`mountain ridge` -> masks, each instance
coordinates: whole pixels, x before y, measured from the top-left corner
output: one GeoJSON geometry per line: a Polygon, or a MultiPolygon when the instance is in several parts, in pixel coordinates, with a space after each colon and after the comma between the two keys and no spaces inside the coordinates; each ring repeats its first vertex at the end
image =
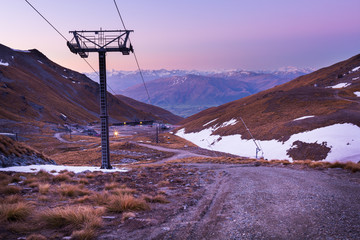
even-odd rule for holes
{"type": "MultiPolygon", "coordinates": [[[[360,111],[359,98],[355,93],[360,90],[360,54],[346,60],[295,79],[291,81],[253,95],[216,107],[205,110],[182,121],[183,126],[181,135],[189,140],[191,134],[195,135],[203,132],[204,136],[217,139],[212,140],[213,146],[219,143],[227,136],[239,136],[239,141],[251,140],[250,136],[241,120],[243,119],[253,136],[264,144],[274,141],[280,143],[279,148],[289,141],[294,145],[293,136],[304,133],[310,134],[318,129],[330,127],[335,125],[350,124],[346,129],[346,133],[355,139],[347,139],[349,150],[359,138],[353,135],[360,126],[360,111]],[[354,128],[351,133],[350,128],[354,128]]],[[[312,150],[313,154],[317,148],[321,148],[323,142],[328,148],[331,144],[316,137],[312,143],[317,142],[312,150]]],[[[328,151],[336,152],[332,149],[328,151]]]]}
{"type": "MultiPolygon", "coordinates": [[[[0,95],[1,99],[0,108],[0,118],[10,122],[32,122],[38,125],[42,122],[47,122],[61,124],[65,122],[63,118],[66,116],[67,121],[71,123],[85,124],[99,120],[99,85],[87,77],[85,75],[61,66],[50,60],[42,53],[35,49],[31,50],[15,50],[0,44],[0,95]]],[[[144,110],[139,110],[123,102],[114,96],[108,93],[109,122],[127,121],[131,121],[135,119],[162,120],[168,122],[167,120],[144,110]]],[[[2,128],[7,127],[4,125],[2,124],[2,128]]]]}
{"type": "MultiPolygon", "coordinates": [[[[208,73],[208,75],[193,74],[189,74],[178,76],[163,77],[147,82],[147,88],[153,104],[166,109],[184,117],[189,116],[207,108],[220,105],[235,100],[288,81],[299,75],[304,74],[299,72],[286,74],[284,72],[278,73],[251,72],[242,70],[240,71],[216,72],[208,73]]],[[[139,101],[146,101],[147,97],[143,84],[138,84],[121,91],[123,95],[133,98],[139,101]]]]}

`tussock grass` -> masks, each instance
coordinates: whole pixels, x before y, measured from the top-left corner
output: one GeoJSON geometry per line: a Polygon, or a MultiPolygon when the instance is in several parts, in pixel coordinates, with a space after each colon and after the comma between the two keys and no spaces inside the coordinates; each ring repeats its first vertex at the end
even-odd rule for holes
{"type": "Polygon", "coordinates": [[[7,195],[16,194],[20,193],[22,188],[18,186],[12,185],[7,185],[5,186],[0,186],[0,193],[7,195]]]}
{"type": "Polygon", "coordinates": [[[97,239],[95,238],[99,235],[98,234],[94,229],[90,228],[85,228],[85,229],[74,231],[71,236],[71,239],[78,240],[86,240],[97,239]]]}
{"type": "Polygon", "coordinates": [[[62,196],[69,197],[74,197],[87,195],[91,193],[90,190],[86,189],[83,185],[63,184],[61,184],[60,187],[60,192],[62,196]]]}
{"type": "Polygon", "coordinates": [[[24,180],[24,184],[29,186],[30,187],[35,187],[39,184],[36,183],[38,183],[38,179],[34,177],[29,177],[31,178],[26,178],[28,179],[24,180]]]}
{"type": "Polygon", "coordinates": [[[91,202],[91,199],[89,195],[84,195],[86,196],[83,196],[74,200],[75,203],[82,203],[91,202]]]}
{"type": "Polygon", "coordinates": [[[146,202],[153,203],[169,203],[169,202],[165,197],[165,196],[159,194],[155,196],[146,195],[142,195],[142,197],[146,202]]]}
{"type": "Polygon", "coordinates": [[[39,193],[42,194],[43,194],[43,195],[48,193],[51,186],[50,184],[46,183],[44,184],[40,184],[38,185],[39,193]]]}
{"type": "Polygon", "coordinates": [[[110,182],[112,183],[106,183],[105,186],[105,190],[112,190],[116,188],[119,188],[120,187],[118,183],[114,182],[110,182]]]}
{"type": "Polygon", "coordinates": [[[94,229],[101,228],[103,224],[101,216],[104,212],[104,210],[99,208],[100,209],[95,209],[90,206],[70,206],[66,207],[59,207],[51,209],[48,209],[39,214],[39,219],[41,223],[48,227],[53,228],[57,228],[68,227],[73,230],[75,229],[78,230],[86,228],[90,228],[94,229]]]}
{"type": "Polygon", "coordinates": [[[99,205],[104,205],[108,204],[110,196],[111,196],[109,192],[105,191],[101,191],[103,192],[96,192],[90,195],[90,201],[91,201],[99,205]]]}
{"type": "Polygon", "coordinates": [[[16,195],[11,195],[7,196],[4,198],[0,200],[2,204],[3,203],[6,203],[11,204],[21,202],[23,201],[23,196],[22,196],[18,194],[14,194],[16,195]]]}
{"type": "Polygon", "coordinates": [[[122,215],[122,222],[126,221],[127,219],[136,217],[136,214],[132,212],[124,212],[122,215]]]}
{"type": "Polygon", "coordinates": [[[59,174],[53,177],[53,181],[56,182],[70,182],[72,178],[69,174],[70,173],[62,173],[60,174],[59,174]]]}
{"type": "Polygon", "coordinates": [[[9,177],[9,175],[5,173],[1,172],[0,173],[0,181],[5,181],[3,180],[8,181],[9,177]]]}
{"type": "Polygon", "coordinates": [[[126,188],[116,188],[111,191],[112,194],[117,195],[121,195],[132,194],[136,193],[136,190],[134,189],[129,188],[125,187],[126,188]]]}
{"type": "Polygon", "coordinates": [[[44,170],[40,170],[36,175],[36,177],[38,180],[39,181],[44,182],[48,182],[52,179],[52,175],[44,170]]]}
{"type": "Polygon", "coordinates": [[[334,163],[319,161],[303,160],[305,161],[294,161],[293,164],[298,165],[300,164],[301,165],[307,166],[311,168],[317,168],[321,169],[332,168],[339,168],[349,170],[354,173],[358,171],[360,171],[360,163],[349,162],[343,163],[345,162],[334,162],[334,163]]]}
{"type": "Polygon", "coordinates": [[[360,171],[360,163],[348,162],[347,162],[344,167],[344,169],[350,170],[350,171],[354,173],[360,171]]]}
{"type": "Polygon", "coordinates": [[[51,199],[47,196],[45,195],[40,195],[38,198],[39,201],[43,202],[47,202],[51,199]]]}
{"type": "Polygon", "coordinates": [[[158,186],[162,186],[161,187],[169,185],[171,183],[167,180],[163,180],[159,182],[158,181],[158,186]]]}
{"type": "Polygon", "coordinates": [[[8,203],[0,204],[0,218],[1,220],[12,221],[22,221],[26,219],[33,211],[33,206],[28,203],[24,202],[19,202],[15,203],[8,203]]]}
{"type": "Polygon", "coordinates": [[[79,178],[79,183],[82,184],[86,185],[89,184],[89,180],[85,178],[81,178],[80,180],[79,178]]]}
{"type": "Polygon", "coordinates": [[[136,211],[149,210],[150,208],[146,201],[142,199],[138,199],[134,197],[131,195],[126,194],[124,195],[113,195],[110,197],[110,201],[106,206],[107,210],[110,212],[120,213],[126,211],[136,211]]]}
{"type": "Polygon", "coordinates": [[[27,240],[47,240],[47,238],[40,234],[32,234],[25,239],[27,240]]]}

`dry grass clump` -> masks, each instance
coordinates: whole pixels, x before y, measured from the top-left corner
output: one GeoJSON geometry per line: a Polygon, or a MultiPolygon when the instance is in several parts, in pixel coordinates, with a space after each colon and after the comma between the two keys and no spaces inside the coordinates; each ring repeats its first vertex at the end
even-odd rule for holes
{"type": "Polygon", "coordinates": [[[28,179],[24,180],[24,184],[30,187],[37,187],[38,185],[38,179],[34,177],[29,177],[31,178],[26,178],[28,179]]]}
{"type": "Polygon", "coordinates": [[[163,180],[159,182],[158,181],[158,186],[162,187],[165,186],[169,185],[171,183],[167,180],[163,180]]]}
{"type": "Polygon", "coordinates": [[[310,167],[311,168],[317,168],[321,169],[332,168],[339,168],[349,170],[354,173],[358,171],[360,171],[360,163],[348,162],[345,163],[341,162],[333,162],[335,163],[319,161],[303,160],[305,161],[297,160],[299,161],[294,161],[293,164],[298,164],[310,167]]]}
{"type": "Polygon", "coordinates": [[[39,219],[41,223],[48,227],[53,228],[58,228],[67,227],[73,230],[75,229],[78,230],[86,228],[90,228],[95,229],[101,228],[103,224],[101,216],[104,212],[104,210],[100,208],[96,209],[90,206],[68,206],[66,207],[59,207],[51,209],[48,209],[39,214],[39,219]]]}
{"type": "Polygon", "coordinates": [[[97,204],[98,205],[105,205],[109,203],[110,193],[106,191],[101,191],[103,192],[96,192],[90,195],[89,197],[90,201],[91,201],[97,204]]]}
{"type": "Polygon", "coordinates": [[[63,173],[59,174],[53,177],[53,181],[56,182],[70,182],[72,178],[69,173],[63,173]]]}
{"type": "Polygon", "coordinates": [[[74,197],[87,195],[91,193],[88,189],[84,188],[84,186],[82,185],[64,184],[61,184],[60,187],[60,192],[62,196],[69,197],[74,197]]]}
{"type": "MultiPolygon", "coordinates": [[[[292,164],[287,160],[271,160],[270,163],[274,164],[278,164],[287,165],[292,164]]],[[[266,161],[265,159],[264,161],[266,161]]]]}
{"type": "Polygon", "coordinates": [[[354,173],[360,171],[360,163],[348,162],[347,162],[344,167],[344,169],[350,170],[350,171],[354,173]]]}
{"type": "Polygon", "coordinates": [[[39,180],[37,181],[44,182],[48,182],[52,179],[52,175],[44,170],[41,170],[37,172],[36,177],[39,180]]]}
{"type": "Polygon", "coordinates": [[[25,239],[27,240],[47,240],[47,238],[40,234],[32,234],[25,239]]]}
{"type": "Polygon", "coordinates": [[[110,197],[110,201],[106,206],[107,210],[110,212],[120,213],[126,211],[133,210],[131,211],[136,211],[149,210],[150,208],[146,201],[142,199],[138,199],[134,197],[131,195],[126,194],[124,195],[113,195],[110,197]]]}
{"type": "Polygon", "coordinates": [[[79,181],[80,184],[84,184],[85,185],[89,184],[89,180],[85,178],[80,178],[79,181]]]}
{"type": "Polygon", "coordinates": [[[129,188],[125,187],[126,188],[116,188],[111,191],[112,194],[117,195],[121,195],[132,194],[136,193],[136,190],[134,189],[129,188]]]}
{"type": "Polygon", "coordinates": [[[159,194],[155,196],[145,195],[142,196],[142,197],[146,202],[153,203],[169,203],[169,202],[165,197],[165,196],[159,194]]]}
{"type": "Polygon", "coordinates": [[[42,194],[43,194],[43,195],[48,193],[51,186],[50,184],[46,183],[44,184],[40,184],[38,185],[39,193],[42,194]]]}
{"type": "Polygon", "coordinates": [[[16,194],[20,193],[22,188],[18,186],[14,185],[7,185],[5,186],[0,186],[0,193],[7,195],[16,194]]]}
{"type": "Polygon", "coordinates": [[[2,173],[1,171],[0,176],[0,181],[3,182],[4,181],[5,182],[9,182],[9,175],[5,173],[2,173]]]}
{"type": "Polygon", "coordinates": [[[22,196],[18,194],[14,194],[16,195],[11,195],[4,197],[6,198],[0,199],[1,204],[2,203],[9,203],[7,204],[17,203],[23,201],[23,196],[22,196]]]}
{"type": "Polygon", "coordinates": [[[122,222],[126,221],[128,219],[137,217],[136,216],[136,214],[132,212],[124,212],[122,215],[122,222]]]}
{"type": "Polygon", "coordinates": [[[119,188],[120,187],[118,183],[114,182],[110,182],[112,183],[106,183],[105,186],[105,190],[111,190],[117,188],[119,188]]]}
{"type": "Polygon", "coordinates": [[[3,220],[10,221],[22,221],[26,219],[33,211],[33,207],[31,204],[24,202],[18,202],[16,203],[8,203],[0,204],[0,218],[3,222],[3,220]]]}
{"type": "Polygon", "coordinates": [[[71,239],[76,240],[85,240],[96,239],[96,238],[98,235],[96,231],[94,229],[90,228],[85,228],[85,229],[74,231],[71,236],[71,239]]]}

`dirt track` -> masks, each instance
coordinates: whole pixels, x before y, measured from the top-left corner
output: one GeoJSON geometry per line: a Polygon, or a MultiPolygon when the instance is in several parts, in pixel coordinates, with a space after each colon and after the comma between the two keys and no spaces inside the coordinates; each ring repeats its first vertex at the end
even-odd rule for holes
{"type": "Polygon", "coordinates": [[[336,169],[320,171],[312,170],[300,170],[278,167],[260,167],[241,165],[230,165],[196,164],[187,167],[192,168],[197,167],[203,174],[199,182],[201,186],[190,204],[178,202],[173,198],[169,204],[140,217],[148,223],[142,225],[140,220],[134,230],[134,223],[130,221],[122,225],[116,230],[101,235],[100,239],[359,239],[360,233],[360,174],[352,174],[336,169]]]}

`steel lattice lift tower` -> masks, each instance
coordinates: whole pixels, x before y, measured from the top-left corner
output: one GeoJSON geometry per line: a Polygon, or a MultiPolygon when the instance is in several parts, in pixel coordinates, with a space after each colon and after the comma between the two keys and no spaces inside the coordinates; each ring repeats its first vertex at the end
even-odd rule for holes
{"type": "Polygon", "coordinates": [[[98,52],[99,56],[100,101],[101,136],[102,160],[101,169],[111,169],[112,167],[110,163],[109,136],[107,101],[106,65],[106,52],[122,52],[123,55],[129,55],[130,52],[134,52],[129,40],[129,33],[134,31],[130,30],[100,30],[98,31],[70,31],[74,36],[72,40],[67,42],[67,45],[72,53],[79,54],[83,58],[87,58],[90,52],[98,52]]]}

